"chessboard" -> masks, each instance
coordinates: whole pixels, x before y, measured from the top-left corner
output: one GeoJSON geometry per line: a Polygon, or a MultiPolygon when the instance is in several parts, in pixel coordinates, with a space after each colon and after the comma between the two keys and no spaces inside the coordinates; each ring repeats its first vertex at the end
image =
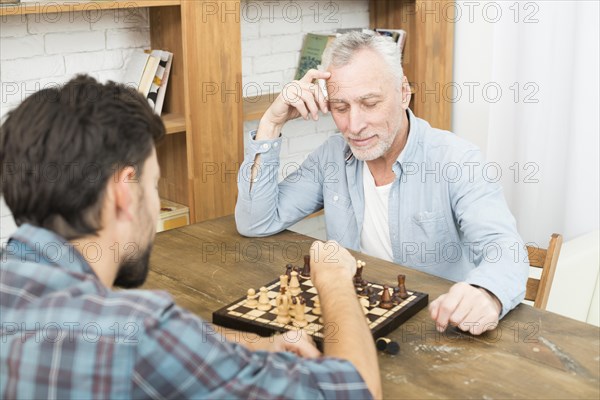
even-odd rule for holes
{"type": "MultiPolygon", "coordinates": [[[[261,288],[263,296],[266,292],[270,308],[266,310],[259,310],[256,306],[256,301],[251,301],[251,306],[247,306],[253,294],[255,299],[259,296],[258,291],[250,289],[249,294],[218,310],[213,313],[213,323],[220,326],[241,331],[253,332],[261,336],[268,336],[273,334],[302,329],[311,335],[319,348],[322,349],[324,341],[335,340],[337,334],[342,334],[333,324],[323,323],[320,308],[317,291],[309,277],[303,278],[297,273],[300,291],[297,297],[301,297],[304,308],[303,317],[306,321],[306,325],[301,328],[294,323],[294,317],[284,324],[277,321],[278,311],[277,297],[282,293],[282,278],[272,281],[261,288]]],[[[428,304],[428,294],[405,289],[404,299],[397,298],[391,308],[382,308],[373,298],[381,299],[384,289],[384,285],[365,281],[359,276],[355,281],[357,296],[362,305],[368,325],[372,332],[374,339],[384,336],[396,329],[428,304]],[[365,299],[361,292],[367,292],[361,284],[361,279],[363,284],[369,285],[370,301],[365,299]]],[[[287,278],[283,282],[287,288],[287,278]]],[[[403,283],[405,277],[401,274],[403,283]]],[[[395,287],[393,293],[398,293],[395,287]]]]}

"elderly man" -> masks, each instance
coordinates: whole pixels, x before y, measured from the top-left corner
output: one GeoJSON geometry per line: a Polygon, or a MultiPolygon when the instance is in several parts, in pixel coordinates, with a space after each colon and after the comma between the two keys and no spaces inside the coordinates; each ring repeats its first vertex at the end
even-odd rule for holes
{"type": "MultiPolygon", "coordinates": [[[[113,290],[113,285],[132,289],[145,281],[160,204],[157,188],[160,172],[154,143],[165,134],[165,127],[142,95],[114,83],[103,85],[88,77],[78,77],[61,88],[46,89],[34,94],[9,114],[0,132],[0,172],[2,191],[19,227],[0,254],[0,312],[3,332],[0,347],[0,389],[3,398],[350,398],[381,397],[381,387],[375,347],[351,282],[357,263],[347,251],[338,247],[337,262],[327,262],[326,255],[312,262],[311,277],[319,291],[325,323],[338,325],[340,334],[325,344],[325,358],[304,335],[291,340],[281,335],[259,339],[226,331],[228,340],[206,322],[176,305],[167,293],[142,290],[113,290]]],[[[315,242],[312,252],[336,251],[336,244],[315,242]]]]}
{"type": "Polygon", "coordinates": [[[396,45],[387,38],[352,32],[337,38],[325,52],[323,62],[326,71],[309,71],[301,80],[290,83],[265,113],[256,132],[252,132],[248,150],[240,171],[236,220],[239,233],[248,236],[270,235],[285,229],[313,212],[324,208],[327,236],[349,248],[458,282],[449,291],[430,304],[430,314],[441,332],[450,324],[477,335],[494,327],[500,318],[523,300],[527,275],[527,258],[522,251],[524,247],[499,185],[486,180],[484,163],[477,147],[448,132],[432,128],[427,122],[416,117],[408,108],[411,95],[396,45]],[[317,119],[319,111],[331,114],[342,135],[331,138],[311,154],[297,171],[278,184],[276,178],[282,129],[287,121],[300,117],[317,119]],[[315,80],[325,80],[329,97],[323,96],[315,80]]]}

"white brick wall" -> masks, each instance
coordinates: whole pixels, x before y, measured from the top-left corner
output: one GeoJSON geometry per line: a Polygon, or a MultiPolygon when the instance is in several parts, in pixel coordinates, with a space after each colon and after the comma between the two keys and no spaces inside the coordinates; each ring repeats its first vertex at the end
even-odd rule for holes
{"type": "MultiPolygon", "coordinates": [[[[119,80],[132,52],[150,47],[148,9],[136,9],[36,14],[38,15],[0,17],[0,122],[8,112],[34,91],[64,83],[76,74],[85,72],[102,81],[119,80]]],[[[268,87],[277,92],[294,77],[304,34],[310,32],[329,32],[339,28],[369,26],[368,0],[339,1],[311,0],[262,2],[243,0],[241,13],[243,80],[244,87],[251,87],[245,95],[265,94],[268,87]]],[[[309,153],[337,130],[330,117],[326,117],[317,122],[299,120],[289,123],[285,128],[285,137],[282,152],[282,172],[300,164],[309,153]]],[[[14,231],[14,222],[2,199],[0,218],[0,245],[14,231]]],[[[321,237],[324,232],[321,225],[310,223],[302,229],[321,237]]],[[[245,133],[256,127],[257,121],[245,124],[245,133]]],[[[319,222],[318,217],[309,221],[319,222]]]]}

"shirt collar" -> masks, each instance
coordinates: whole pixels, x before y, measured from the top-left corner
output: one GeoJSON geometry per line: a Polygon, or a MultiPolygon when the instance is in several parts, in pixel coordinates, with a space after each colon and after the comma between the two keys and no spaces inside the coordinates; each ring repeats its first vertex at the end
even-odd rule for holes
{"type": "MultiPolygon", "coordinates": [[[[7,256],[15,258],[22,262],[28,261],[57,267],[66,269],[72,272],[88,275],[93,275],[97,280],[97,276],[83,256],[79,252],[70,242],[53,232],[44,228],[38,227],[25,223],[20,226],[10,238],[4,250],[7,256]]],[[[101,251],[98,249],[93,249],[93,251],[101,251]]]]}

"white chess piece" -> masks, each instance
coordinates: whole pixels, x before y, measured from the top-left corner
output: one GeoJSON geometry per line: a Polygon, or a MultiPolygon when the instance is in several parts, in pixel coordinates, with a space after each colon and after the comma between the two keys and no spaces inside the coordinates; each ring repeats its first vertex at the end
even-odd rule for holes
{"type": "Polygon", "coordinates": [[[316,315],[320,315],[323,313],[321,312],[320,299],[317,297],[315,297],[314,302],[314,307],[312,311],[313,314],[316,315]]]}
{"type": "Polygon", "coordinates": [[[298,274],[296,271],[292,271],[291,274],[291,278],[289,284],[289,289],[292,296],[296,296],[301,293],[300,284],[298,278],[298,274]]]}
{"type": "Polygon", "coordinates": [[[277,315],[276,322],[283,324],[287,324],[290,322],[289,309],[288,298],[285,293],[281,293],[276,297],[277,315]]]}
{"type": "Polygon", "coordinates": [[[304,302],[299,299],[298,300],[295,307],[294,326],[301,328],[305,327],[308,323],[305,317],[305,307],[304,302]]]}
{"type": "Polygon", "coordinates": [[[250,308],[256,308],[258,304],[256,293],[254,289],[250,288],[247,292],[247,298],[245,303],[245,307],[246,306],[250,308]]]}
{"type": "Polygon", "coordinates": [[[271,308],[271,306],[266,287],[261,287],[260,290],[260,294],[258,300],[258,304],[257,309],[263,311],[269,311],[271,308]]]}

